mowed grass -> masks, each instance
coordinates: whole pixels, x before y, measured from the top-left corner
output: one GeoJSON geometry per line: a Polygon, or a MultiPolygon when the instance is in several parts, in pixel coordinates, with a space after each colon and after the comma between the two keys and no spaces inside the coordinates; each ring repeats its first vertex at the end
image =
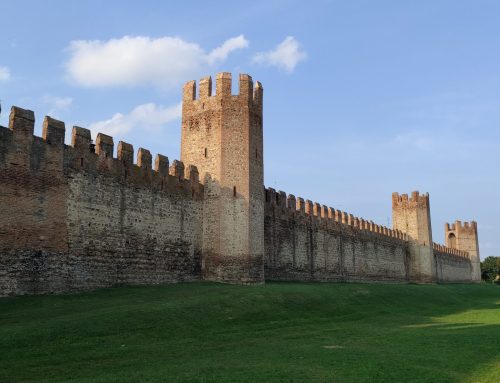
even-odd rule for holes
{"type": "Polygon", "coordinates": [[[368,382],[500,382],[500,287],[485,285],[429,285],[274,283],[257,286],[240,286],[209,283],[193,283],[148,287],[122,287],[74,295],[0,298],[0,382],[368,382]]]}

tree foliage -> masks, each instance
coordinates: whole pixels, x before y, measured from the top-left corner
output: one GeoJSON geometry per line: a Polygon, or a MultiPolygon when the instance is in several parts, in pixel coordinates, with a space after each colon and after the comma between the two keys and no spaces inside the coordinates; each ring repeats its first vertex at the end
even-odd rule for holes
{"type": "Polygon", "coordinates": [[[481,262],[481,266],[482,278],[483,280],[491,282],[495,281],[495,283],[500,283],[500,278],[496,278],[500,275],[500,257],[488,256],[490,257],[485,258],[483,262],[481,262]]]}

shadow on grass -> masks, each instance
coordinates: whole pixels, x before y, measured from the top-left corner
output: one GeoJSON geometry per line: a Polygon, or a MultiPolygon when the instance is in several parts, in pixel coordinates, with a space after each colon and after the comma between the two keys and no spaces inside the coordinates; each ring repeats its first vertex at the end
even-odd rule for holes
{"type": "Polygon", "coordinates": [[[208,283],[194,283],[151,287],[125,287],[67,296],[24,297],[0,299],[0,381],[43,382],[237,382],[489,382],[500,374],[497,341],[500,337],[500,287],[476,285],[391,285],[295,283],[269,283],[263,286],[239,286],[208,283]]]}

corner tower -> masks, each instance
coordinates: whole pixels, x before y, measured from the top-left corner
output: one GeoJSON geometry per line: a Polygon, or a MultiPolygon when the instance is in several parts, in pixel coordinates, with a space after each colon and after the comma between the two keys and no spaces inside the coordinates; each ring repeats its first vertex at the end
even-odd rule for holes
{"type": "Polygon", "coordinates": [[[432,229],[431,224],[429,194],[420,195],[418,191],[414,191],[410,197],[406,194],[401,195],[393,192],[392,202],[393,229],[402,231],[407,234],[410,239],[409,253],[410,257],[410,273],[412,280],[419,282],[431,282],[435,280],[436,276],[436,269],[433,252],[432,229]]]}
{"type": "Polygon", "coordinates": [[[471,280],[475,282],[480,282],[481,280],[480,260],[477,227],[477,223],[474,221],[461,223],[463,222],[457,220],[454,224],[445,223],[445,236],[446,246],[452,248],[468,252],[472,265],[472,273],[471,280]]]}
{"type": "Polygon", "coordinates": [[[232,79],[230,73],[219,73],[216,78],[215,96],[212,92],[212,77],[203,78],[199,83],[199,91],[197,96],[195,80],[185,84],[183,91],[181,158],[185,165],[196,165],[205,188],[203,223],[202,274],[205,279],[239,283],[264,282],[264,209],[262,109],[263,89],[259,82],[254,85],[251,77],[242,73],[239,77],[239,94],[232,95],[232,79]]]}

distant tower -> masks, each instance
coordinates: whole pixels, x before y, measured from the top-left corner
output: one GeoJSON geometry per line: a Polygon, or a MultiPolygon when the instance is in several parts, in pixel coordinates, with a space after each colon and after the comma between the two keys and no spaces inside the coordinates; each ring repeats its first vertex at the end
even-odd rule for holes
{"type": "Polygon", "coordinates": [[[409,199],[407,194],[400,195],[393,192],[392,201],[393,229],[401,231],[409,236],[410,243],[411,268],[410,272],[412,279],[426,281],[431,281],[435,280],[436,274],[436,268],[433,253],[433,247],[429,197],[428,193],[420,196],[418,191],[414,191],[409,199]]]}
{"type": "Polygon", "coordinates": [[[481,282],[481,275],[480,264],[479,249],[477,229],[477,223],[474,221],[461,223],[463,222],[457,220],[454,224],[445,223],[445,236],[446,246],[452,248],[468,252],[472,265],[472,281],[477,282],[481,282]]]}
{"type": "Polygon", "coordinates": [[[263,90],[261,84],[257,81],[254,89],[252,78],[242,73],[239,77],[239,95],[231,95],[232,84],[231,73],[219,73],[216,78],[216,93],[212,95],[212,77],[203,78],[199,83],[199,94],[196,98],[196,84],[193,80],[184,85],[183,96],[181,157],[185,165],[196,165],[199,171],[201,180],[205,185],[203,228],[202,272],[205,279],[241,283],[264,282],[264,203],[262,106],[263,90]]]}

